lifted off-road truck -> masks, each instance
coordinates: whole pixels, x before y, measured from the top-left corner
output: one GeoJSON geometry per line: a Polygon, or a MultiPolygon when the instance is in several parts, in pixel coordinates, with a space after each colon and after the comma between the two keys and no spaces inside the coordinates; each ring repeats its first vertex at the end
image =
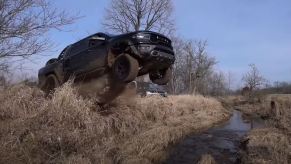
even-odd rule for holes
{"type": "Polygon", "coordinates": [[[171,40],[161,34],[149,31],[139,31],[115,36],[103,33],[96,33],[77,42],[66,47],[61,53],[58,58],[54,58],[49,60],[44,67],[40,69],[38,74],[40,87],[47,93],[49,93],[55,88],[68,81],[70,77],[74,77],[74,82],[77,83],[79,82],[84,83],[93,79],[96,79],[106,74],[110,76],[115,84],[125,84],[134,80],[137,76],[141,76],[149,73],[149,77],[152,82],[156,84],[163,85],[169,81],[171,74],[171,66],[174,62],[175,58],[172,45],[171,44],[171,40]]]}

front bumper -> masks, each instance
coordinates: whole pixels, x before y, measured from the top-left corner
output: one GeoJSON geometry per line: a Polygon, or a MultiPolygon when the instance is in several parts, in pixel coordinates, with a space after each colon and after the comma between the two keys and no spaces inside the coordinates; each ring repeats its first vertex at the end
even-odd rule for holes
{"type": "Polygon", "coordinates": [[[164,52],[157,50],[152,50],[150,54],[150,58],[153,60],[157,61],[158,62],[166,62],[170,64],[173,64],[175,60],[175,59],[174,55],[164,52]]]}
{"type": "Polygon", "coordinates": [[[137,46],[138,50],[141,55],[142,60],[146,62],[163,63],[167,64],[166,63],[170,65],[174,63],[175,59],[174,53],[172,49],[172,48],[167,47],[158,45],[154,45],[142,44],[137,46]]]}

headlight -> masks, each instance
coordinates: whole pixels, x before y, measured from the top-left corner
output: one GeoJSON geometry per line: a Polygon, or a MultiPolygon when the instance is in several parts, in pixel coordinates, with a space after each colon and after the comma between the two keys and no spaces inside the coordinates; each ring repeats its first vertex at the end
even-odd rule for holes
{"type": "Polygon", "coordinates": [[[139,34],[133,35],[133,38],[146,40],[150,40],[150,34],[138,33],[139,34]]]}

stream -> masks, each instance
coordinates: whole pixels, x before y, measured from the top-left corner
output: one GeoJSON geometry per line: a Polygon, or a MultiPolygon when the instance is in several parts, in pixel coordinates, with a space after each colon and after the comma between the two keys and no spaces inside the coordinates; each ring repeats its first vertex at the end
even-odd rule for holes
{"type": "Polygon", "coordinates": [[[200,160],[201,156],[205,154],[209,154],[215,159],[216,163],[227,164],[239,163],[239,148],[241,139],[253,128],[261,128],[266,126],[263,120],[259,118],[252,118],[248,120],[244,120],[242,117],[242,113],[236,110],[234,110],[233,114],[229,120],[225,123],[221,125],[212,128],[206,131],[199,134],[192,135],[184,139],[182,142],[175,146],[169,157],[165,163],[168,164],[190,164],[196,163],[200,160]]]}

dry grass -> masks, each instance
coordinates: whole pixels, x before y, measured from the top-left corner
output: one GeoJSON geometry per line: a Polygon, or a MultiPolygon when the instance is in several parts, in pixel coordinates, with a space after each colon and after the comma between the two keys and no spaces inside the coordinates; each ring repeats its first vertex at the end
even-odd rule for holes
{"type": "Polygon", "coordinates": [[[261,109],[266,112],[264,113],[269,113],[269,116],[276,125],[278,128],[282,129],[286,132],[290,133],[291,135],[291,95],[282,95],[275,94],[267,96],[266,100],[262,103],[262,107],[261,109]]]}
{"type": "Polygon", "coordinates": [[[260,116],[266,119],[266,121],[270,127],[269,128],[252,130],[247,137],[248,142],[246,146],[246,149],[243,154],[243,163],[266,163],[271,164],[276,163],[280,163],[284,164],[291,163],[291,125],[291,95],[282,95],[274,94],[265,96],[261,101],[254,103],[246,103],[242,104],[238,107],[245,115],[252,116],[260,116]]]}
{"type": "Polygon", "coordinates": [[[168,149],[188,134],[200,131],[228,118],[229,114],[222,106],[219,102],[214,99],[188,95],[178,96],[171,96],[167,98],[155,97],[141,98],[121,98],[112,103],[107,106],[105,111],[101,111],[99,107],[95,105],[93,99],[84,99],[75,94],[75,89],[70,84],[66,84],[57,90],[51,99],[46,99],[41,91],[36,88],[31,88],[23,85],[17,86],[7,89],[0,93],[0,163],[159,163],[166,159],[168,149]]]}
{"type": "Polygon", "coordinates": [[[249,116],[253,115],[257,115],[258,113],[263,114],[261,108],[261,103],[255,102],[250,102],[247,97],[241,96],[227,96],[220,99],[220,100],[224,106],[225,106],[232,109],[236,109],[242,111],[244,115],[248,115],[249,116]]]}
{"type": "Polygon", "coordinates": [[[271,94],[269,95],[262,96],[263,98],[259,100],[261,101],[252,102],[250,103],[247,99],[240,96],[228,97],[227,97],[222,100],[228,104],[228,105],[233,106],[243,112],[244,114],[249,115],[254,115],[271,118],[274,122],[274,120],[278,121],[281,125],[279,125],[283,128],[288,129],[291,131],[291,95],[289,94],[271,94]]]}
{"type": "Polygon", "coordinates": [[[269,119],[274,126],[281,129],[285,130],[285,132],[291,132],[291,95],[277,94],[270,94],[272,95],[268,95],[263,99],[259,102],[251,104],[250,103],[246,103],[238,107],[244,114],[261,116],[261,117],[269,119]]]}
{"type": "Polygon", "coordinates": [[[216,164],[216,163],[214,159],[211,155],[207,154],[204,155],[203,154],[199,162],[197,163],[200,164],[216,164]]]}
{"type": "Polygon", "coordinates": [[[290,143],[288,139],[288,136],[283,133],[277,129],[273,128],[266,128],[264,129],[257,129],[252,131],[248,136],[248,141],[246,153],[247,154],[243,155],[242,163],[263,164],[286,164],[290,163],[291,151],[290,143]]]}

